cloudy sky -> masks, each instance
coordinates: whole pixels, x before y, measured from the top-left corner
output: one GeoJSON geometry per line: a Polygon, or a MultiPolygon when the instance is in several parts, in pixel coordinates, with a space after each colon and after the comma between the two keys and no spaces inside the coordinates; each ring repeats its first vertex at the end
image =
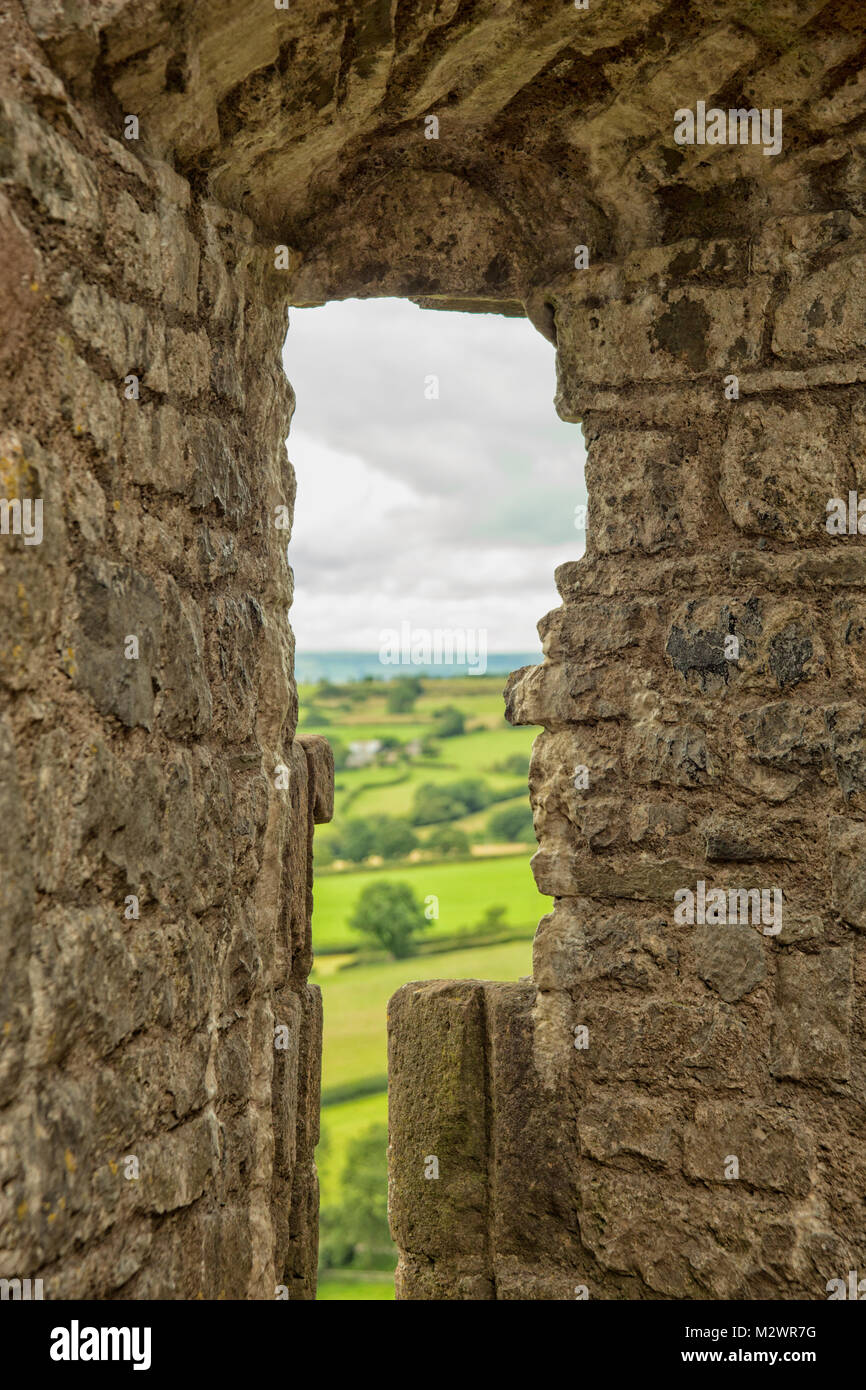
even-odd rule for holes
{"type": "Polygon", "coordinates": [[[553,582],[554,566],[583,552],[584,531],[575,529],[575,507],[586,501],[581,428],[559,421],[552,403],[555,387],[554,348],[524,319],[423,310],[401,300],[352,301],[292,312],[283,361],[298,400],[287,448],[298,477],[296,517],[289,553],[297,584],[292,620],[299,651],[378,651],[382,631],[408,621],[413,628],[486,630],[489,651],[537,652],[536,621],[559,602],[553,582]],[[438,377],[438,399],[431,396],[438,377]]]}

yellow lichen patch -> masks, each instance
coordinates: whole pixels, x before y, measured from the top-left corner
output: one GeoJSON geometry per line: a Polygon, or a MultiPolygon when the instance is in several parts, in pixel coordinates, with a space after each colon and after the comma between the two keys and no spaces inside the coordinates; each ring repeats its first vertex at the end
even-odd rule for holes
{"type": "Polygon", "coordinates": [[[108,1165],[112,1175],[116,1176],[119,1170],[119,1164],[112,1160],[108,1160],[108,1165]]]}
{"type": "Polygon", "coordinates": [[[25,1199],[18,1204],[17,1211],[17,1218],[20,1222],[24,1220],[28,1212],[28,1204],[25,1199]]]}
{"type": "Polygon", "coordinates": [[[15,436],[5,435],[3,439],[0,454],[0,495],[10,500],[16,498],[24,497],[31,489],[31,469],[15,436]]]}
{"type": "Polygon", "coordinates": [[[64,1155],[65,1164],[68,1172],[73,1174],[78,1170],[71,1150],[67,1149],[64,1155]]]}

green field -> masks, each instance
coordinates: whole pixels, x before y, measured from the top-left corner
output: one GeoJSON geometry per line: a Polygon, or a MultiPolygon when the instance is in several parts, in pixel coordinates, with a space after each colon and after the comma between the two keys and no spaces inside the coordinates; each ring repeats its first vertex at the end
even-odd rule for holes
{"type": "Polygon", "coordinates": [[[531,974],[531,946],[532,928],[527,928],[526,940],[346,969],[320,980],[314,972],[311,978],[321,984],[324,1003],[323,1090],[386,1074],[387,1058],[385,1026],[388,1000],[402,984],[419,979],[465,979],[478,978],[512,981],[531,974]]]}
{"type": "Polygon", "coordinates": [[[350,1271],[345,1271],[342,1276],[330,1274],[319,1280],[317,1298],[321,1301],[365,1301],[369,1300],[394,1301],[394,1276],[389,1273],[364,1272],[364,1277],[349,1277],[350,1271]]]}
{"type": "MultiPolygon", "coordinates": [[[[400,986],[412,980],[476,978],[514,980],[531,973],[531,940],[484,947],[382,965],[360,966],[320,979],[324,1001],[323,1081],[326,1096],[328,1087],[362,1084],[365,1079],[385,1076],[387,1064],[386,1016],[388,999],[400,986]]],[[[322,1106],[321,1138],[317,1156],[322,1211],[336,1205],[342,1197],[341,1179],[348,1143],[374,1125],[387,1125],[387,1096],[385,1091],[322,1106]]],[[[322,1276],[317,1297],[321,1300],[393,1298],[393,1282],[361,1283],[343,1280],[344,1271],[328,1271],[322,1276]]],[[[386,1182],[384,1154],[381,1181],[386,1182]]]]}
{"type": "MultiPolygon", "coordinates": [[[[374,1124],[387,1124],[387,1096],[385,1090],[375,1094],[323,1107],[321,1119],[321,1137],[316,1156],[323,1205],[339,1196],[341,1172],[346,1148],[352,1138],[374,1124]]],[[[328,1008],[330,1013],[332,1007],[329,1001],[328,1008]]],[[[382,1020],[376,1020],[378,1026],[382,1020]]]]}
{"type": "Polygon", "coordinates": [[[452,936],[463,929],[475,927],[487,907],[500,904],[507,909],[505,921],[511,928],[524,928],[531,935],[541,917],[552,908],[552,899],[539,895],[529,864],[529,850],[526,854],[465,861],[394,865],[382,868],[335,872],[319,871],[314,880],[313,947],[315,951],[353,950],[359,946],[359,937],[347,924],[361,890],[375,874],[376,881],[402,881],[411,885],[422,902],[430,895],[438,898],[439,919],[430,921],[423,940],[452,936]]]}
{"type": "Polygon", "coordinates": [[[389,1241],[383,1206],[387,1177],[383,1130],[387,1123],[387,1004],[396,989],[413,980],[474,978],[512,981],[531,973],[531,940],[540,917],[550,910],[551,900],[538,894],[529,864],[534,844],[490,847],[489,816],[505,807],[528,806],[527,780],[529,756],[536,729],[511,729],[503,719],[502,678],[426,679],[410,713],[394,714],[386,711],[387,687],[382,682],[354,687],[300,688],[301,732],[319,732],[347,753],[353,740],[397,740],[400,747],[386,748],[367,766],[337,769],[334,824],[315,828],[321,858],[314,875],[313,945],[315,958],[311,979],[323,988],[324,1016],[321,1139],[317,1152],[326,1256],[336,1267],[321,1270],[318,1298],[325,1301],[393,1300],[393,1275],[370,1266],[388,1262],[389,1241]],[[488,806],[448,821],[468,833],[476,852],[436,859],[423,847],[433,826],[415,826],[421,849],[383,864],[375,849],[366,864],[325,867],[327,846],[335,854],[343,826],[356,821],[375,828],[381,815],[411,822],[416,787],[424,783],[446,786],[468,778],[484,781],[488,806]],[[372,938],[362,938],[348,926],[359,895],[368,884],[408,883],[420,905],[438,899],[438,914],[416,938],[416,953],[403,960],[392,959],[372,938]],[[435,710],[455,706],[464,715],[465,732],[451,737],[436,737],[435,710]],[[374,1216],[370,1236],[360,1236],[357,1215],[368,1199],[374,1216]],[[485,913],[496,906],[506,911],[496,928],[484,927],[485,913]],[[404,747],[410,741],[425,741],[421,753],[404,747]]]}

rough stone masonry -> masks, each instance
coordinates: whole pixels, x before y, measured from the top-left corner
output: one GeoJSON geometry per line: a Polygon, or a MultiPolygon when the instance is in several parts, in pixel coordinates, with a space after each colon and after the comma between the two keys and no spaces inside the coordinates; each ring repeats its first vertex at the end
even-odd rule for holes
{"type": "Polygon", "coordinates": [[[44,1278],[47,1298],[314,1297],[319,998],[309,986],[312,823],[329,817],[333,778],[326,746],[296,738],[286,546],[294,480],[284,447],[294,398],[279,368],[287,306],[349,296],[402,295],[430,306],[524,314],[557,345],[559,414],[583,425],[589,447],[587,555],[556,575],[563,605],[541,621],[546,661],[508,682],[508,717],[541,727],[531,766],[538,887],[557,901],[538,929],[532,981],[408,984],[390,1006],[391,1216],[401,1253],[397,1295],[413,1299],[826,1299],[828,1281],[866,1270],[866,697],[866,555],[859,530],[828,531],[827,502],[866,492],[866,11],[859,0],[524,0],[377,0],[349,5],[263,0],[1,0],[0,14],[0,806],[0,1273],[44,1278]],[[753,921],[675,921],[675,893],[781,889],[782,931],[769,936],[753,921]],[[42,540],[25,534],[23,502],[42,500],[42,540]]]}

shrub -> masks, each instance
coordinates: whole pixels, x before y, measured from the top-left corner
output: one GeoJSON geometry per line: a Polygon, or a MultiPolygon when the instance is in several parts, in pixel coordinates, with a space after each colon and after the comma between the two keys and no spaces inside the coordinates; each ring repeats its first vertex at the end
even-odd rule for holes
{"type": "Polygon", "coordinates": [[[341,826],[332,841],[335,856],[356,863],[362,862],[374,854],[379,854],[386,859],[400,859],[418,846],[418,838],[409,822],[403,818],[382,815],[368,818],[349,818],[341,826]]]}
{"type": "Polygon", "coordinates": [[[470,846],[469,838],[465,831],[458,827],[446,824],[437,826],[430,834],[426,842],[427,846],[445,855],[459,855],[468,853],[470,846]]]}
{"type": "Polygon", "coordinates": [[[420,679],[411,677],[400,677],[388,683],[388,689],[386,699],[386,710],[390,713],[408,713],[413,709],[417,698],[422,694],[423,689],[420,679]]]}
{"type": "Polygon", "coordinates": [[[432,730],[434,736],[440,738],[447,738],[462,735],[465,731],[465,719],[463,713],[457,708],[453,706],[445,706],[433,711],[432,730]]]}
{"type": "Polygon", "coordinates": [[[492,766],[491,771],[498,773],[526,778],[528,774],[528,759],[526,755],[521,753],[515,753],[492,766]]]}
{"type": "Polygon", "coordinates": [[[530,842],[534,837],[532,811],[527,805],[504,807],[490,815],[487,822],[488,833],[493,841],[522,842],[530,842]]]}
{"type": "Polygon", "coordinates": [[[445,784],[424,783],[416,788],[410,819],[414,825],[431,825],[451,821],[484,808],[489,802],[489,793],[485,783],[480,779],[468,778],[445,784]]]}
{"type": "Polygon", "coordinates": [[[372,823],[375,845],[374,852],[378,852],[386,860],[403,858],[419,845],[418,837],[407,820],[395,817],[382,816],[372,823]]]}

